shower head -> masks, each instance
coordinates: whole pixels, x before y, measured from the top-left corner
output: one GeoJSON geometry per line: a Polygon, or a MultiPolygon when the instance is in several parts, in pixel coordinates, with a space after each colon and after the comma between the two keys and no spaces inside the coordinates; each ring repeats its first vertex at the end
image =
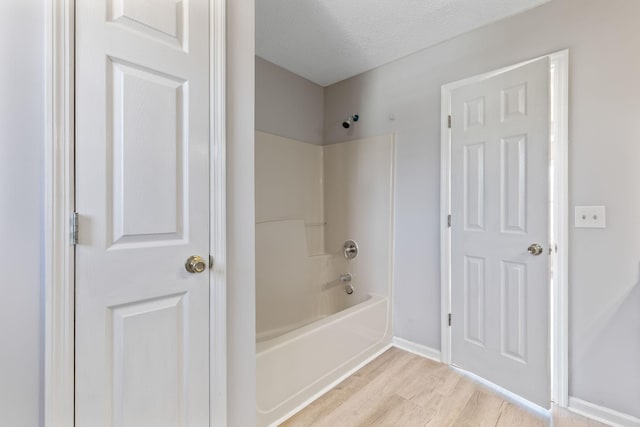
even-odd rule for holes
{"type": "Polygon", "coordinates": [[[359,120],[359,116],[356,114],[351,116],[350,116],[344,121],[342,123],[343,128],[348,129],[351,127],[352,123],[356,122],[359,120]]]}

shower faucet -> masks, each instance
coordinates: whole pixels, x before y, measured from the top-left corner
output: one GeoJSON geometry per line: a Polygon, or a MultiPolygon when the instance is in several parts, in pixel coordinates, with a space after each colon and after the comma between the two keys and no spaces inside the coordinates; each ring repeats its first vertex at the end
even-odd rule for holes
{"type": "Polygon", "coordinates": [[[349,272],[345,274],[341,274],[339,278],[344,283],[346,283],[345,290],[345,292],[349,295],[353,294],[354,290],[354,288],[351,282],[352,280],[352,276],[349,272]]]}
{"type": "Polygon", "coordinates": [[[359,252],[359,248],[356,242],[352,240],[348,240],[344,242],[343,247],[343,253],[345,258],[349,260],[356,258],[359,252]]]}

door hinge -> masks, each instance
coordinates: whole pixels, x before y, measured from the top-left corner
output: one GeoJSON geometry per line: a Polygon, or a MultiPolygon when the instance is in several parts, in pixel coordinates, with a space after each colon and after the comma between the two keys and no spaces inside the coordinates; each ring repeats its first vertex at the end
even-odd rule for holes
{"type": "Polygon", "coordinates": [[[451,326],[452,324],[452,315],[450,312],[448,315],[448,326],[451,326]]]}
{"type": "Polygon", "coordinates": [[[452,226],[452,216],[450,213],[447,218],[447,224],[449,228],[452,226]]]}
{"type": "Polygon", "coordinates": [[[450,115],[448,115],[448,128],[451,129],[452,125],[452,116],[450,115]]]}
{"type": "Polygon", "coordinates": [[[70,224],[70,235],[71,245],[75,245],[74,246],[78,244],[78,213],[74,211],[71,215],[70,224]]]}

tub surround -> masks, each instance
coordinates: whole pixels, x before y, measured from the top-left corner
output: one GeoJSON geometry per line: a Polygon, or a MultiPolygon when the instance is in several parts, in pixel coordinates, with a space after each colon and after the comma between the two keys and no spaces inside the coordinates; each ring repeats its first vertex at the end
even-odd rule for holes
{"type": "Polygon", "coordinates": [[[324,197],[326,226],[325,235],[326,252],[334,254],[341,254],[344,241],[348,239],[356,240],[360,248],[360,254],[349,263],[349,272],[353,274],[357,293],[359,283],[366,283],[367,293],[388,295],[391,280],[392,258],[393,178],[394,146],[393,135],[379,136],[324,146],[324,197]]]}
{"type": "Polygon", "coordinates": [[[276,330],[285,331],[362,301],[372,294],[389,296],[392,264],[393,168],[394,143],[392,134],[326,146],[318,146],[262,132],[256,132],[256,319],[258,340],[274,335],[276,330]],[[350,238],[359,243],[361,250],[357,259],[347,261],[342,254],[342,244],[350,238]],[[353,274],[354,293],[347,296],[338,276],[347,273],[353,274]]]}
{"type": "Polygon", "coordinates": [[[257,417],[259,426],[270,425],[291,413],[390,344],[392,334],[390,310],[391,306],[394,136],[389,135],[325,146],[319,146],[256,131],[256,259],[257,417]],[[344,259],[343,243],[351,238],[359,243],[360,254],[353,260],[344,259]],[[340,275],[351,274],[354,291],[348,295],[340,275]]]}
{"type": "Polygon", "coordinates": [[[256,296],[257,300],[256,309],[256,336],[258,342],[265,340],[305,325],[360,302],[355,296],[346,294],[338,278],[340,271],[339,266],[344,264],[334,256],[325,254],[310,256],[306,249],[308,245],[305,234],[305,222],[301,220],[278,220],[256,224],[256,275],[257,279],[256,296]]]}
{"type": "Polygon", "coordinates": [[[256,131],[255,163],[256,179],[256,225],[275,221],[296,219],[304,221],[309,256],[324,254],[324,203],[323,180],[323,147],[305,143],[301,141],[256,131]]]}

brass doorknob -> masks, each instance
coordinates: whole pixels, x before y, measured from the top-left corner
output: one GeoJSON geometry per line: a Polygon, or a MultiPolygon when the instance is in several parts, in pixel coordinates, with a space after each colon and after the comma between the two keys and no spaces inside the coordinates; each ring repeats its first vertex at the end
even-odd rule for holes
{"type": "Polygon", "coordinates": [[[206,264],[205,260],[201,257],[197,255],[193,255],[188,258],[185,265],[186,270],[191,273],[202,273],[206,268],[206,264]]]}
{"type": "Polygon", "coordinates": [[[539,244],[535,243],[528,247],[528,252],[532,255],[536,256],[540,255],[543,251],[543,249],[539,244]]]}

